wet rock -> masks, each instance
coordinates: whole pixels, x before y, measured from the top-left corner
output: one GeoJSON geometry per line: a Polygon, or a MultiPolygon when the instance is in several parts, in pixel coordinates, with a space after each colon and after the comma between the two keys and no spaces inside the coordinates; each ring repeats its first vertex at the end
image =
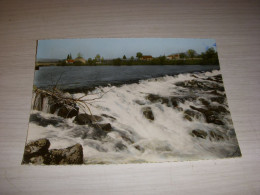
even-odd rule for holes
{"type": "Polygon", "coordinates": [[[194,107],[195,106],[190,106],[190,108],[192,108],[194,110],[198,111],[202,113],[206,119],[207,123],[213,123],[217,125],[224,125],[224,123],[218,118],[218,114],[220,114],[214,110],[207,109],[194,107]]]}
{"type": "Polygon", "coordinates": [[[121,150],[126,150],[127,149],[127,145],[126,147],[123,143],[119,142],[115,144],[115,150],[118,152],[123,151],[121,150]]]}
{"type": "Polygon", "coordinates": [[[209,108],[212,112],[213,111],[220,113],[230,113],[229,110],[228,110],[223,106],[213,106],[209,108]]]}
{"type": "Polygon", "coordinates": [[[31,142],[25,146],[25,149],[22,163],[25,164],[30,164],[28,163],[35,164],[58,165],[59,164],[82,164],[83,162],[83,149],[81,145],[80,144],[76,144],[73,146],[63,149],[58,149],[48,150],[50,146],[50,143],[48,139],[41,139],[31,142]]]}
{"type": "Polygon", "coordinates": [[[185,114],[184,116],[184,120],[185,119],[189,121],[193,121],[193,120],[190,116],[185,114]]]}
{"type": "Polygon", "coordinates": [[[93,124],[91,123],[95,122],[98,122],[102,120],[102,117],[95,115],[90,115],[83,113],[85,114],[78,114],[75,118],[73,122],[79,125],[93,124]]]}
{"type": "Polygon", "coordinates": [[[36,160],[36,157],[43,156],[47,153],[48,153],[48,148],[50,147],[50,143],[48,139],[41,139],[34,141],[27,144],[26,144],[24,152],[23,160],[22,163],[27,164],[31,162],[37,162],[42,161],[42,163],[45,162],[37,158],[36,160]]]}
{"type": "Polygon", "coordinates": [[[220,97],[215,97],[209,98],[212,100],[210,101],[217,102],[220,104],[223,104],[225,100],[225,97],[224,97],[218,96],[220,97]]]}
{"type": "Polygon", "coordinates": [[[210,131],[210,140],[214,140],[219,141],[224,140],[224,136],[221,135],[221,133],[217,133],[214,131],[210,131]]]}
{"type": "Polygon", "coordinates": [[[173,107],[177,107],[179,104],[180,103],[184,103],[185,101],[185,99],[184,98],[176,97],[171,97],[171,100],[170,98],[173,107]]]}
{"type": "Polygon", "coordinates": [[[200,117],[200,113],[189,109],[187,110],[186,111],[185,109],[184,114],[190,116],[188,117],[199,119],[200,117]]]}
{"type": "Polygon", "coordinates": [[[31,114],[30,117],[29,121],[37,124],[37,125],[45,127],[49,125],[52,125],[56,127],[60,126],[61,123],[63,123],[63,120],[57,117],[51,117],[47,119],[43,117],[38,113],[34,114],[31,114]]]}
{"type": "Polygon", "coordinates": [[[108,118],[110,118],[111,120],[115,120],[117,119],[109,115],[105,114],[101,114],[101,116],[108,118]]]}
{"type": "Polygon", "coordinates": [[[150,94],[146,97],[150,102],[154,103],[159,101],[160,100],[160,96],[152,94],[150,94]]]}
{"type": "Polygon", "coordinates": [[[145,98],[147,99],[151,102],[153,103],[160,102],[163,104],[167,104],[165,105],[169,106],[169,99],[164,97],[159,96],[159,95],[150,94],[145,98]]]}
{"type": "Polygon", "coordinates": [[[143,114],[147,119],[151,120],[154,120],[154,116],[152,111],[150,107],[145,107],[143,108],[142,109],[143,114]]]}
{"type": "Polygon", "coordinates": [[[208,106],[211,104],[206,100],[203,98],[198,99],[201,101],[203,105],[208,106]]]}
{"type": "Polygon", "coordinates": [[[112,127],[110,123],[107,123],[103,124],[93,124],[92,126],[96,128],[100,128],[105,131],[111,131],[112,129],[112,127]]]}
{"type": "Polygon", "coordinates": [[[58,110],[57,115],[62,117],[65,118],[71,118],[78,115],[79,110],[80,109],[75,106],[63,106],[58,110]]]}
{"type": "Polygon", "coordinates": [[[140,100],[134,100],[136,101],[133,101],[139,105],[145,105],[145,102],[140,100]]]}
{"type": "Polygon", "coordinates": [[[134,145],[135,149],[139,150],[140,152],[144,152],[146,150],[144,148],[139,145],[135,145],[135,147],[134,145]]]}
{"type": "Polygon", "coordinates": [[[221,83],[223,83],[223,79],[221,75],[220,74],[212,77],[212,79],[213,77],[215,81],[221,83]]]}
{"type": "Polygon", "coordinates": [[[54,164],[53,165],[57,164],[61,165],[68,164],[82,164],[83,162],[83,149],[81,145],[80,144],[76,144],[72,146],[64,149],[54,149],[49,151],[49,162],[46,163],[50,164],[54,164]]]}
{"type": "Polygon", "coordinates": [[[208,133],[203,130],[197,129],[196,130],[192,130],[191,135],[194,137],[203,138],[201,139],[206,139],[206,138],[208,135],[208,133]]]}

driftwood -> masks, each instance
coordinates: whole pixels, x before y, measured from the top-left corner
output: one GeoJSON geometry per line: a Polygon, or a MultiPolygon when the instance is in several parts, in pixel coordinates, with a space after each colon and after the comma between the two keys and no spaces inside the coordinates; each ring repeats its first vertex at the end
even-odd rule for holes
{"type": "Polygon", "coordinates": [[[82,96],[78,98],[75,98],[67,93],[65,93],[61,90],[55,86],[50,89],[46,89],[46,90],[34,87],[34,92],[36,95],[42,95],[45,97],[49,97],[52,101],[50,106],[55,105],[61,105],[65,107],[69,110],[76,110],[76,108],[81,108],[84,113],[87,114],[86,110],[87,111],[88,111],[91,116],[93,117],[94,121],[97,121],[97,119],[95,119],[95,115],[93,115],[89,105],[91,105],[91,102],[102,98],[108,91],[101,94],[98,97],[94,98],[82,99],[85,98],[88,94],[82,96]]]}

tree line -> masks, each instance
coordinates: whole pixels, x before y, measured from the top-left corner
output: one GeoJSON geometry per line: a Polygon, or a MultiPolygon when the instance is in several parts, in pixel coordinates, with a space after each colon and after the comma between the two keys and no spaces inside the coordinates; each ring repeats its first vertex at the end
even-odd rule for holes
{"type": "MultiPolygon", "coordinates": [[[[127,58],[124,54],[121,58],[109,59],[105,59],[99,55],[98,53],[94,59],[90,58],[86,59],[84,64],[82,61],[74,61],[72,65],[88,65],[92,66],[99,65],[118,65],[116,66],[125,65],[219,65],[218,55],[214,48],[208,48],[206,51],[199,54],[194,50],[190,49],[185,52],[180,52],[178,58],[172,59],[168,59],[166,55],[162,55],[158,57],[153,57],[152,59],[148,60],[143,60],[142,57],[144,56],[141,52],[137,52],[136,55],[136,59],[133,55],[129,58],[127,58]]],[[[72,59],[71,53],[67,55],[67,60],[63,60],[59,61],[58,65],[68,65],[68,60],[72,59]]],[[[82,58],[82,55],[79,53],[77,57],[78,58],[82,58]]]]}

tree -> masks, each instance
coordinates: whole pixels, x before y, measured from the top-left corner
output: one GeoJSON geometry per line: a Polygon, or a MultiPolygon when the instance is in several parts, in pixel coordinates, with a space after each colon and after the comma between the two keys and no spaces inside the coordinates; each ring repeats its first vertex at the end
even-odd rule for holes
{"type": "Polygon", "coordinates": [[[136,56],[139,60],[143,55],[141,52],[137,52],[136,56]]]}
{"type": "Polygon", "coordinates": [[[91,58],[88,58],[88,61],[87,61],[89,65],[92,65],[93,61],[91,58]]]}
{"type": "Polygon", "coordinates": [[[134,57],[132,55],[130,59],[133,60],[134,60],[134,57]]]}
{"type": "Polygon", "coordinates": [[[188,57],[190,58],[194,58],[196,54],[196,51],[192,49],[189,49],[187,52],[188,57]]]}
{"type": "Polygon", "coordinates": [[[96,61],[100,61],[100,54],[97,54],[95,58],[96,61]]]}
{"type": "Polygon", "coordinates": [[[183,52],[179,54],[181,59],[183,59],[187,57],[187,55],[183,52]]]}
{"type": "Polygon", "coordinates": [[[125,55],[123,56],[123,60],[126,60],[127,59],[125,55]]]}

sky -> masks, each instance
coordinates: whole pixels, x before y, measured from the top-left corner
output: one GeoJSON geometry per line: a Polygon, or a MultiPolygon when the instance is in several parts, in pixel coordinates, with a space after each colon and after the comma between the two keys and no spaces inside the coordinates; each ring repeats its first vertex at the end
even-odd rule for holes
{"type": "Polygon", "coordinates": [[[85,59],[94,58],[98,54],[105,59],[122,58],[124,54],[128,59],[132,56],[136,57],[136,53],[140,52],[144,55],[152,55],[153,57],[157,57],[163,55],[168,55],[176,53],[185,52],[189,49],[193,49],[199,54],[206,51],[208,48],[213,47],[216,51],[216,43],[214,39],[196,39],[174,38],[92,38],[90,39],[64,39],[42,40],[38,40],[37,53],[37,59],[65,59],[70,52],[72,54],[72,58],[76,58],[78,53],[81,53],[85,59]]]}

